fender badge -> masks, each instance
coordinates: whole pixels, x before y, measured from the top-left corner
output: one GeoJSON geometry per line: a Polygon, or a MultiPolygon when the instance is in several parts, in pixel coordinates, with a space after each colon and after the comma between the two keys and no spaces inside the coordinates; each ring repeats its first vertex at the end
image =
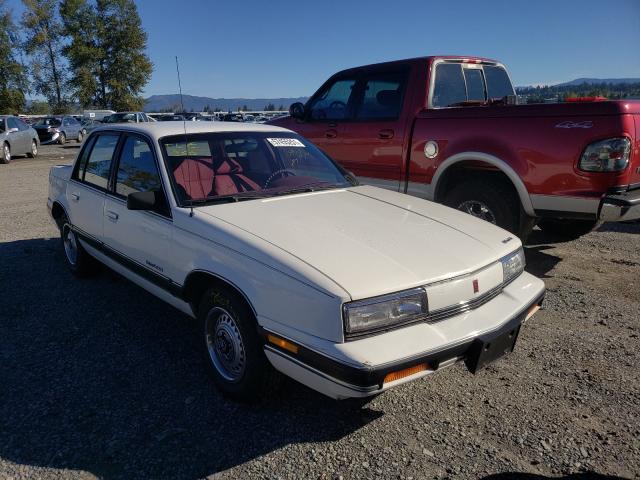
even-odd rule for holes
{"type": "Polygon", "coordinates": [[[560,128],[571,129],[576,128],[589,129],[593,127],[593,122],[591,121],[574,122],[572,121],[565,121],[555,125],[555,128],[560,128]]]}

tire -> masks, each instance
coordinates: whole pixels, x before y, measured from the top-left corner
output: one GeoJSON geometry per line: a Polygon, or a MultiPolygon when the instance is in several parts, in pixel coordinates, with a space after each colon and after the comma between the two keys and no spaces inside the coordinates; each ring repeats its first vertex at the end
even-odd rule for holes
{"type": "Polygon", "coordinates": [[[59,137],[58,142],[60,145],[64,145],[66,142],[66,136],[65,134],[61,132],[59,137]]]}
{"type": "Polygon", "coordinates": [[[10,163],[11,159],[11,152],[9,144],[5,142],[2,146],[2,154],[0,158],[0,163],[6,164],[10,163]]]}
{"type": "Polygon", "coordinates": [[[456,185],[445,195],[443,203],[448,206],[465,212],[494,224],[517,235],[520,228],[520,203],[517,196],[510,186],[503,181],[482,178],[477,180],[467,180],[456,185]]]}
{"type": "Polygon", "coordinates": [[[38,153],[38,148],[36,140],[32,140],[31,149],[31,151],[27,153],[27,156],[30,158],[36,158],[36,157],[38,153]]]}
{"type": "Polygon", "coordinates": [[[203,354],[208,365],[208,370],[216,386],[226,395],[236,400],[253,403],[261,400],[281,384],[282,377],[269,363],[262,349],[262,343],[257,331],[257,322],[251,310],[239,296],[230,290],[214,288],[207,291],[203,296],[198,309],[199,330],[203,337],[201,344],[203,354]]]}
{"type": "Polygon", "coordinates": [[[557,240],[566,241],[575,240],[584,235],[590,232],[598,225],[598,221],[588,220],[547,219],[543,219],[538,222],[538,226],[542,231],[543,233],[552,237],[557,240]]]}
{"type": "Polygon", "coordinates": [[[81,143],[83,139],[83,133],[81,130],[78,134],[78,136],[76,140],[77,143],[81,143]]]}
{"type": "Polygon", "coordinates": [[[97,261],[87,253],[80,243],[76,234],[72,229],[66,216],[64,215],[57,221],[60,228],[62,246],[67,266],[73,274],[79,277],[85,277],[90,275],[96,271],[97,261]]]}

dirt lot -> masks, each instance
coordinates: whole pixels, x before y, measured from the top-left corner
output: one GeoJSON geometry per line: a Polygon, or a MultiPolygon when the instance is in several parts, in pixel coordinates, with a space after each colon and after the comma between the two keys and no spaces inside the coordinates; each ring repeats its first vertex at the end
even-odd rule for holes
{"type": "Polygon", "coordinates": [[[515,353],[474,377],[460,366],[385,393],[360,410],[328,399],[290,381],[277,397],[257,407],[240,406],[221,397],[208,380],[195,346],[199,340],[188,318],[117,275],[106,271],[91,279],[77,280],[65,268],[57,233],[45,210],[49,166],[72,161],[78,147],[71,143],[66,147],[43,147],[39,159],[16,158],[10,165],[0,165],[0,282],[4,292],[0,306],[0,478],[306,478],[489,478],[493,479],[561,477],[576,478],[640,478],[640,224],[607,225],[577,241],[547,245],[536,231],[527,250],[528,270],[546,281],[548,289],[545,308],[524,328],[515,353]]]}

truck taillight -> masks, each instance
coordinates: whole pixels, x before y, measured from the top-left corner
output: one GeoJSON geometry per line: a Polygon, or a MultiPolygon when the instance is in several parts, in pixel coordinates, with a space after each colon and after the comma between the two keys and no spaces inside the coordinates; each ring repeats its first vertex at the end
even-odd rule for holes
{"type": "Polygon", "coordinates": [[[598,141],[588,145],[581,156],[578,167],[583,171],[594,172],[614,172],[623,170],[628,166],[631,148],[631,142],[627,137],[622,138],[614,138],[598,141]]]}

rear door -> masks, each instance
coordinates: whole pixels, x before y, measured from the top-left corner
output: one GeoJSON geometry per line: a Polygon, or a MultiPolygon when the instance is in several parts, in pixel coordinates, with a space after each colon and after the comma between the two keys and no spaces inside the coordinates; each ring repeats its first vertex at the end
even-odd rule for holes
{"type": "Polygon", "coordinates": [[[163,287],[168,285],[170,272],[168,258],[173,225],[168,205],[159,172],[158,163],[150,143],[145,137],[132,134],[127,134],[123,141],[113,179],[114,186],[106,196],[104,212],[104,243],[120,260],[130,270],[163,287]],[[165,199],[166,208],[156,212],[132,210],[127,210],[127,196],[133,192],[159,191],[165,199]]]}
{"type": "Polygon", "coordinates": [[[407,87],[410,70],[407,66],[388,70],[373,70],[364,72],[358,83],[357,96],[353,103],[353,119],[343,127],[339,155],[333,157],[348,170],[354,173],[362,183],[369,184],[397,191],[401,188],[403,176],[405,138],[408,132],[407,120],[402,114],[404,105],[407,100],[407,87]]]}
{"type": "Polygon", "coordinates": [[[90,142],[85,144],[68,185],[66,193],[69,207],[69,214],[72,225],[90,241],[102,242],[103,233],[103,224],[105,195],[109,187],[112,163],[120,135],[112,132],[106,132],[92,136],[90,142]]]}
{"type": "Polygon", "coordinates": [[[296,130],[315,144],[330,156],[335,159],[343,158],[344,147],[341,136],[344,125],[353,119],[353,103],[356,99],[356,90],[357,78],[355,74],[351,74],[330,79],[307,104],[306,122],[296,125],[296,130]]]}

